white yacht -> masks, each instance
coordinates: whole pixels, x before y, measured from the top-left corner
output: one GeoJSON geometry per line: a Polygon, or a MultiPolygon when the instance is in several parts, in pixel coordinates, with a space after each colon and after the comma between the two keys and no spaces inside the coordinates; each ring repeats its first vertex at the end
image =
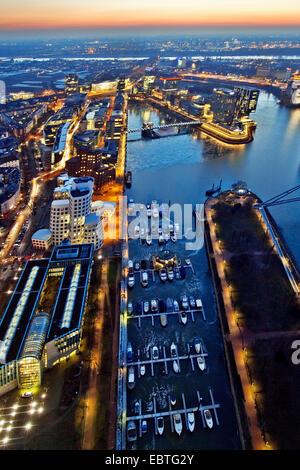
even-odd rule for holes
{"type": "Polygon", "coordinates": [[[182,419],[180,413],[177,413],[173,415],[174,426],[176,433],[180,436],[182,432],[182,419]]]}
{"type": "Polygon", "coordinates": [[[128,389],[131,390],[135,387],[135,375],[134,368],[132,365],[128,370],[128,389]]]}
{"type": "Polygon", "coordinates": [[[189,412],[187,416],[188,426],[190,432],[193,432],[195,427],[195,417],[194,412],[189,412]]]}
{"type": "Polygon", "coordinates": [[[159,357],[159,353],[158,348],[157,346],[153,346],[152,351],[152,356],[153,360],[157,360],[159,357]]]}
{"type": "Polygon", "coordinates": [[[195,338],[194,341],[194,345],[195,351],[198,355],[200,353],[201,349],[201,342],[199,338],[195,338]]]}
{"type": "Polygon", "coordinates": [[[161,435],[162,435],[164,431],[164,421],[163,417],[158,417],[157,420],[157,430],[160,436],[161,435]]]}
{"type": "Polygon", "coordinates": [[[205,360],[203,356],[198,356],[197,359],[198,366],[201,371],[204,371],[206,367],[206,365],[205,360]]]}
{"type": "Polygon", "coordinates": [[[171,358],[172,356],[173,358],[178,356],[177,351],[177,347],[175,343],[173,341],[170,347],[171,358]]]}
{"type": "Polygon", "coordinates": [[[213,421],[211,413],[209,409],[205,409],[204,412],[204,417],[207,425],[210,429],[213,428],[213,421]]]}

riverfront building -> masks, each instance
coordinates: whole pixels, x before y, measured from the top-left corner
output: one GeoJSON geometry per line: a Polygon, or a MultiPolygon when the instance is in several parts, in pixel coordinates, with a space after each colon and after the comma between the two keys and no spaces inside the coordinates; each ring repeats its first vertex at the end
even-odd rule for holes
{"type": "Polygon", "coordinates": [[[45,259],[28,261],[23,270],[0,323],[0,396],[17,387],[23,389],[33,389],[41,384],[43,371],[78,351],[82,337],[82,331],[93,256],[93,244],[54,247],[50,259],[45,259]],[[48,312],[43,310],[47,304],[48,312]]]}
{"type": "Polygon", "coordinates": [[[288,83],[287,89],[283,91],[282,97],[282,101],[286,106],[291,107],[300,107],[300,73],[296,71],[296,73],[292,75],[288,83]]]}
{"type": "Polygon", "coordinates": [[[221,123],[232,124],[235,116],[236,109],[238,98],[238,94],[234,91],[229,89],[222,88],[218,89],[214,89],[211,99],[211,111],[213,112],[214,120],[221,123]]]}

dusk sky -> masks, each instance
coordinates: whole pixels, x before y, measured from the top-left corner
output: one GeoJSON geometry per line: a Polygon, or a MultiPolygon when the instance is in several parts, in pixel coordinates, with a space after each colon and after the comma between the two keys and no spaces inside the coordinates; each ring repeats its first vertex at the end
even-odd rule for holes
{"type": "Polygon", "coordinates": [[[157,26],[172,26],[177,25],[182,26],[225,25],[295,25],[300,25],[300,0],[295,0],[252,0],[246,3],[239,0],[211,0],[207,1],[195,0],[178,1],[174,0],[152,0],[147,2],[140,0],[35,0],[1,0],[1,7],[0,30],[42,28],[102,27],[157,26]]]}

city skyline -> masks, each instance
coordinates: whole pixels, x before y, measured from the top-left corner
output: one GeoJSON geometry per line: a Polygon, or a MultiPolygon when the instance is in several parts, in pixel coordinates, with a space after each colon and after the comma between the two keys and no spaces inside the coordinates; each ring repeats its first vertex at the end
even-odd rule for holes
{"type": "Polygon", "coordinates": [[[175,3],[170,0],[166,0],[162,6],[158,0],[154,0],[149,4],[142,4],[136,0],[127,1],[125,9],[122,1],[116,0],[112,3],[107,0],[100,3],[95,0],[90,0],[88,9],[78,0],[74,0],[71,6],[66,0],[49,2],[48,0],[40,4],[34,0],[30,0],[26,3],[22,0],[5,0],[2,6],[2,14],[0,20],[0,30],[5,31],[74,28],[132,28],[145,27],[149,28],[188,27],[221,27],[238,26],[243,27],[252,26],[298,26],[300,22],[300,4],[295,0],[289,0],[288,4],[282,2],[267,0],[263,3],[255,0],[248,4],[243,6],[236,0],[224,3],[219,0],[215,0],[204,5],[194,0],[188,0],[184,3],[175,3]]]}

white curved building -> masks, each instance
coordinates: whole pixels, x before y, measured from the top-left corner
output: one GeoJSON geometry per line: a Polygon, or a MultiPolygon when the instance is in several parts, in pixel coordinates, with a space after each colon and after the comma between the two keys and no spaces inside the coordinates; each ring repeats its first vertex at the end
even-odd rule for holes
{"type": "Polygon", "coordinates": [[[96,213],[91,213],[86,216],[84,226],[84,234],[83,243],[93,243],[95,251],[101,248],[103,241],[103,234],[102,221],[100,216],[96,213]]]}
{"type": "Polygon", "coordinates": [[[57,181],[59,186],[54,190],[54,199],[51,206],[50,223],[50,228],[52,235],[52,240],[55,245],[60,245],[63,240],[69,240],[71,244],[82,244],[84,239],[89,239],[94,245],[94,249],[98,249],[102,246],[103,236],[102,221],[101,217],[96,218],[97,214],[91,214],[91,208],[94,179],[90,177],[70,177],[66,174],[60,176],[57,181]]]}
{"type": "Polygon", "coordinates": [[[49,248],[52,244],[52,235],[51,230],[47,229],[41,229],[37,231],[32,235],[32,244],[35,249],[42,250],[48,250],[49,248]]]}

